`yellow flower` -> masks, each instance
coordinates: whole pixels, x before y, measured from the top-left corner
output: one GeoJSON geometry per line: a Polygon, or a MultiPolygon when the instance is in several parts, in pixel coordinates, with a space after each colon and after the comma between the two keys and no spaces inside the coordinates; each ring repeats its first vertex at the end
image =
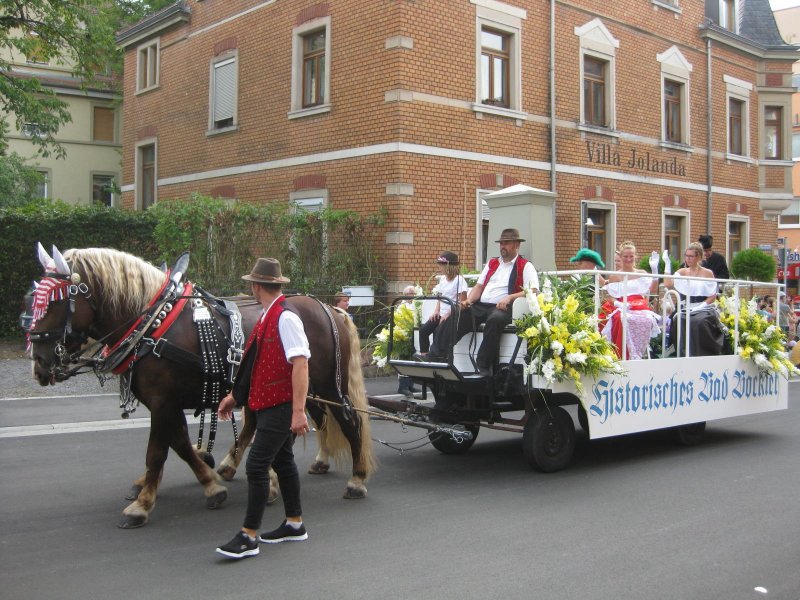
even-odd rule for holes
{"type": "Polygon", "coordinates": [[[565,312],[569,315],[574,314],[577,309],[579,304],[576,298],[571,294],[567,296],[564,302],[564,308],[565,312]]]}

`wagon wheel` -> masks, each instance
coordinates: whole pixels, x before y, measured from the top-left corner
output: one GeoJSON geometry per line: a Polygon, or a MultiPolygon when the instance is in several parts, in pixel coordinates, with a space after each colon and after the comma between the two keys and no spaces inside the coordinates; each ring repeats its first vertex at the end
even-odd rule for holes
{"type": "Polygon", "coordinates": [[[678,444],[685,446],[693,446],[698,444],[703,440],[706,427],[706,422],[701,422],[679,426],[672,429],[672,433],[675,440],[678,444]]]}
{"type": "Polygon", "coordinates": [[[462,427],[472,434],[471,439],[461,439],[460,443],[446,433],[442,432],[431,432],[428,437],[432,445],[438,450],[444,454],[461,454],[466,452],[474,443],[477,437],[480,427],[478,424],[466,424],[462,427]]]}
{"type": "Polygon", "coordinates": [[[530,414],[523,431],[523,455],[530,466],[543,472],[554,472],[565,468],[570,462],[575,446],[575,428],[571,417],[567,411],[558,406],[551,406],[548,412],[547,408],[539,414],[530,414]]]}

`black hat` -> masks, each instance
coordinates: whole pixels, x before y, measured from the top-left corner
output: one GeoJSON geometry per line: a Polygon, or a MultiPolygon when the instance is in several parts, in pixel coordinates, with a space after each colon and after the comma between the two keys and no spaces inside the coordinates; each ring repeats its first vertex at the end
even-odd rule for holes
{"type": "Polygon", "coordinates": [[[453,252],[449,251],[442,251],[435,261],[436,264],[445,265],[459,265],[459,258],[457,254],[453,252]]]}

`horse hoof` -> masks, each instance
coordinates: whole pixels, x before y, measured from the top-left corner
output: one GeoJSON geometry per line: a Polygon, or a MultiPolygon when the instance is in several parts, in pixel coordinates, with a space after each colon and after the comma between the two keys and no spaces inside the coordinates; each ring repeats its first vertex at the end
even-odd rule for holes
{"type": "Polygon", "coordinates": [[[206,499],[206,507],[209,509],[216,509],[220,507],[224,502],[227,498],[227,491],[223,490],[211,496],[206,499]]]}
{"type": "Polygon", "coordinates": [[[367,495],[366,489],[362,488],[355,488],[347,487],[343,496],[344,499],[364,499],[367,495]]]}
{"type": "Polygon", "coordinates": [[[308,470],[308,474],[325,474],[329,472],[330,466],[329,464],[317,461],[311,465],[308,470]]]}
{"type": "Polygon", "coordinates": [[[139,485],[133,485],[124,499],[131,501],[136,500],[141,492],[143,487],[139,485]]]}
{"type": "Polygon", "coordinates": [[[117,524],[118,528],[125,529],[132,529],[139,528],[145,525],[147,521],[147,517],[142,515],[123,515],[119,522],[117,524]]]}
{"type": "Polygon", "coordinates": [[[203,461],[209,468],[214,469],[215,465],[215,461],[213,455],[209,452],[204,452],[201,457],[203,461]]]}
{"type": "Polygon", "coordinates": [[[236,473],[236,468],[229,466],[222,466],[217,470],[217,474],[224,480],[227,481],[231,481],[234,477],[236,473]]]}

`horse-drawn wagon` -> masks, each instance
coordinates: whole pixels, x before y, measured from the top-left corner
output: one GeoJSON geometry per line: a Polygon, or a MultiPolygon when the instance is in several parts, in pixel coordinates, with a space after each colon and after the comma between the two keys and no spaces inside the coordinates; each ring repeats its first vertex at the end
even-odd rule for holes
{"type": "MultiPolygon", "coordinates": [[[[746,329],[748,307],[745,298],[749,290],[774,288],[777,284],[730,280],[724,282],[723,317],[729,329],[726,354],[715,356],[691,356],[690,327],[687,323],[674,344],[683,349],[680,358],[664,357],[667,313],[663,313],[660,339],[653,340],[655,349],[642,360],[617,360],[611,368],[556,378],[541,361],[532,360],[524,330],[531,297],[516,299],[513,323],[502,336],[499,363],[490,376],[480,376],[474,362],[474,350],[482,342],[479,328],[459,341],[442,362],[425,362],[390,357],[387,362],[401,375],[407,376],[423,386],[422,398],[369,397],[372,407],[428,429],[432,446],[444,453],[463,453],[473,445],[482,427],[522,434],[524,459],[533,467],[546,473],[566,468],[572,457],[576,438],[573,414],[591,439],[669,428],[679,443],[692,444],[699,442],[708,421],[788,408],[788,367],[765,350],[756,363],[759,333],[746,329]]],[[[586,320],[594,329],[585,333],[597,336],[597,315],[600,305],[598,278],[611,272],[570,272],[548,273],[555,286],[559,279],[592,278],[594,314],[586,320]]],[[[389,323],[388,356],[392,356],[393,320],[389,323]]],[[[418,304],[441,298],[417,297],[418,304]]],[[[628,338],[624,333],[621,356],[626,356],[624,346],[628,338]]],[[[676,294],[677,313],[681,314],[680,298],[676,294]]],[[[573,339],[585,334],[572,331],[569,335],[573,339]]],[[[780,335],[773,328],[768,335],[780,335]]],[[[567,364],[565,351],[560,357],[567,364]]]]}

